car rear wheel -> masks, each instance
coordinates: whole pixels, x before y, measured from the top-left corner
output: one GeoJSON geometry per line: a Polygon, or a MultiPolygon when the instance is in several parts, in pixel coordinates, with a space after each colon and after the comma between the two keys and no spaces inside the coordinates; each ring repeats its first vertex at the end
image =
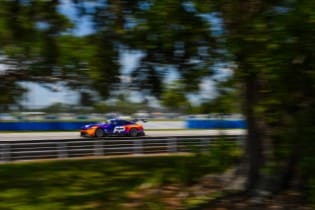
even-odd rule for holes
{"type": "Polygon", "coordinates": [[[96,137],[103,137],[104,136],[104,132],[101,128],[97,128],[99,129],[96,129],[95,134],[96,137]]]}
{"type": "Polygon", "coordinates": [[[136,128],[132,128],[129,132],[129,135],[132,137],[136,137],[138,134],[138,132],[136,128]]]}

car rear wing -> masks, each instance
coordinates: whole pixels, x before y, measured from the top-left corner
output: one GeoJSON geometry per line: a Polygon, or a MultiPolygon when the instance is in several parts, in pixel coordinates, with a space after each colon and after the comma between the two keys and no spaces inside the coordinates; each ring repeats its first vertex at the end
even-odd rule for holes
{"type": "Polygon", "coordinates": [[[141,122],[145,123],[149,121],[146,119],[142,119],[134,118],[136,119],[132,119],[131,121],[136,123],[137,122],[141,122]]]}

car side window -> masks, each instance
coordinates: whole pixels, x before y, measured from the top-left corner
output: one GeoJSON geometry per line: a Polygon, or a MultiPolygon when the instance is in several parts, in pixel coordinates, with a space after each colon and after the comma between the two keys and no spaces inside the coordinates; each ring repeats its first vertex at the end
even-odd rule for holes
{"type": "Polygon", "coordinates": [[[128,125],[133,124],[131,122],[124,120],[119,120],[118,123],[118,125],[122,125],[120,126],[124,125],[128,125]]]}
{"type": "Polygon", "coordinates": [[[116,123],[116,125],[120,126],[124,125],[123,121],[121,120],[117,120],[116,123]]]}
{"type": "Polygon", "coordinates": [[[125,121],[125,123],[124,121],[125,125],[129,125],[133,124],[133,123],[129,121],[125,121]]]}

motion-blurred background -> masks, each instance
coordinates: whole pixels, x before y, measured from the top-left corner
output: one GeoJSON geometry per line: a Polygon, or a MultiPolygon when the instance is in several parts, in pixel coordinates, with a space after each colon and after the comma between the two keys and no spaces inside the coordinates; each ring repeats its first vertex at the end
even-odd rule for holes
{"type": "Polygon", "coordinates": [[[22,121],[31,115],[36,117],[40,116],[40,120],[65,119],[70,116],[71,120],[117,114],[121,115],[185,119],[189,117],[237,116],[246,119],[248,135],[244,147],[244,154],[240,164],[246,181],[246,191],[256,198],[274,193],[295,191],[309,202],[314,202],[315,130],[315,5],[312,0],[232,0],[131,0],[53,0],[49,1],[21,0],[13,0],[0,2],[0,121],[22,121]]]}

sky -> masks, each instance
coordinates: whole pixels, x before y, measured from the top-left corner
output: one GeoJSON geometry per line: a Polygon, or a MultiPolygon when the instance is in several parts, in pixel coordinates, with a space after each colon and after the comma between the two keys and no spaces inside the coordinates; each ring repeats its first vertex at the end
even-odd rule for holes
{"type": "MultiPolygon", "coordinates": [[[[24,99],[22,105],[29,107],[34,107],[39,108],[48,106],[54,103],[76,104],[79,99],[78,93],[70,90],[64,86],[57,84],[54,87],[60,91],[53,92],[46,88],[41,85],[28,82],[25,82],[21,84],[30,90],[26,95],[24,99]]],[[[69,0],[62,0],[62,4],[59,8],[60,13],[64,14],[74,22],[76,26],[72,31],[78,36],[83,36],[92,33],[93,31],[91,22],[88,17],[79,17],[75,8],[75,5],[69,0]]],[[[121,54],[120,60],[122,67],[122,74],[125,75],[125,79],[128,79],[128,73],[136,66],[138,61],[141,57],[141,53],[133,51],[134,52],[125,52],[121,54]]],[[[200,84],[201,91],[199,96],[193,95],[189,96],[190,100],[195,104],[199,103],[201,98],[211,98],[215,97],[216,93],[213,80],[209,78],[205,78],[200,84]]],[[[231,75],[231,71],[228,69],[221,68],[217,77],[224,77],[228,75],[231,75]]],[[[171,73],[168,77],[167,83],[177,78],[176,73],[171,73]]],[[[139,100],[140,93],[133,93],[132,97],[134,101],[139,100]]],[[[90,7],[96,4],[92,2],[86,2],[84,6],[90,7]]],[[[216,21],[217,21],[214,17],[210,17],[216,21]]],[[[2,68],[0,65],[0,73],[2,68]]]]}

